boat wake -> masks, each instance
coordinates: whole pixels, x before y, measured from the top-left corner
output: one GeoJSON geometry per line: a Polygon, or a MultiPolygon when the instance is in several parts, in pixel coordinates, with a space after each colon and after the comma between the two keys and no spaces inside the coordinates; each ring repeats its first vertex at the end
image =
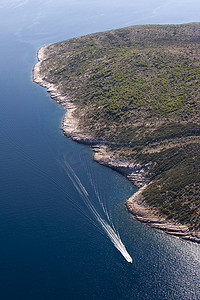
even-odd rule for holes
{"type": "Polygon", "coordinates": [[[112,219],[107,210],[93,182],[91,177],[89,175],[89,180],[91,184],[92,185],[97,199],[101,209],[101,213],[97,211],[90,199],[91,199],[90,195],[73,169],[70,164],[66,161],[64,157],[61,157],[60,160],[61,165],[63,169],[66,173],[72,182],[82,199],[84,204],[90,211],[95,218],[97,222],[97,224],[92,223],[97,227],[96,225],[99,225],[100,227],[109,238],[115,247],[116,247],[126,260],[127,262],[132,263],[132,259],[121,240],[120,236],[113,224],[112,219]]]}

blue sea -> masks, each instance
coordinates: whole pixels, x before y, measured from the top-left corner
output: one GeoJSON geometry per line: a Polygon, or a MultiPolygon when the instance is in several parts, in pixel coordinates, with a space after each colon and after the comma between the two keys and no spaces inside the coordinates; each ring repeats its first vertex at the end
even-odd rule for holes
{"type": "Polygon", "coordinates": [[[200,299],[200,245],[172,237],[138,222],[127,212],[124,203],[137,189],[120,174],[93,161],[91,148],[77,143],[63,136],[61,129],[61,121],[65,111],[49,97],[46,90],[32,82],[32,67],[37,61],[37,49],[43,45],[86,34],[138,24],[161,24],[195,22],[200,21],[200,2],[196,0],[143,0],[139,1],[129,0],[120,1],[116,0],[0,0],[0,182],[0,299],[5,300],[85,300],[89,299],[102,300],[118,300],[134,299],[139,300],[200,299]],[[106,207],[114,225],[133,260],[132,264],[128,263],[114,245],[88,207],[62,165],[63,159],[73,168],[96,210],[100,209],[94,191],[97,190],[99,197],[106,207]]]}

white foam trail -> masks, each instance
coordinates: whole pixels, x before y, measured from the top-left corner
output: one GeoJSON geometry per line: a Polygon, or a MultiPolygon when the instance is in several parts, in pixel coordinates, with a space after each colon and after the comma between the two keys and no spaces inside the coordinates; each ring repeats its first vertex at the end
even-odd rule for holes
{"type": "Polygon", "coordinates": [[[67,162],[63,160],[64,165],[63,167],[65,171],[66,171],[74,186],[79,193],[84,202],[93,214],[111,241],[114,245],[127,261],[127,262],[132,263],[132,259],[130,255],[126,249],[121,239],[119,234],[114,227],[114,226],[106,209],[104,206],[96,189],[93,184],[95,192],[96,195],[104,213],[111,225],[106,222],[100,215],[95,208],[91,202],[89,198],[89,194],[86,189],[81,182],[79,178],[71,167],[67,162]]]}

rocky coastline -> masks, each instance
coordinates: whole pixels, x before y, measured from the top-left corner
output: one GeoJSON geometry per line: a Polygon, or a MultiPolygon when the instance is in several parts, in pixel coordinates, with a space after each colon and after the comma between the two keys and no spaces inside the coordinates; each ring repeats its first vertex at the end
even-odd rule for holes
{"type": "Polygon", "coordinates": [[[158,214],[158,211],[154,210],[146,203],[143,200],[142,192],[146,188],[146,184],[142,187],[127,200],[126,200],[125,204],[129,212],[133,214],[136,219],[141,222],[144,223],[153,228],[159,229],[171,235],[195,242],[200,243],[200,233],[199,231],[191,230],[185,225],[180,225],[182,224],[175,223],[168,221],[164,218],[158,214]]]}
{"type": "Polygon", "coordinates": [[[129,161],[125,161],[113,157],[112,151],[108,151],[107,142],[95,138],[79,127],[79,121],[75,115],[76,107],[69,97],[60,93],[59,88],[57,85],[48,82],[43,79],[40,73],[40,65],[43,60],[49,56],[45,53],[48,46],[45,45],[39,49],[37,55],[38,61],[34,66],[32,73],[33,77],[33,81],[41,86],[46,88],[51,98],[64,107],[67,111],[64,116],[62,122],[62,128],[64,135],[77,142],[86,144],[92,147],[93,151],[93,159],[101,164],[109,167],[121,173],[136,186],[140,189],[125,201],[125,205],[128,211],[139,221],[146,224],[151,227],[161,230],[169,234],[194,242],[200,243],[200,231],[191,231],[187,226],[168,221],[158,214],[158,212],[144,202],[143,199],[142,193],[150,182],[148,175],[145,171],[145,166],[129,161]]]}

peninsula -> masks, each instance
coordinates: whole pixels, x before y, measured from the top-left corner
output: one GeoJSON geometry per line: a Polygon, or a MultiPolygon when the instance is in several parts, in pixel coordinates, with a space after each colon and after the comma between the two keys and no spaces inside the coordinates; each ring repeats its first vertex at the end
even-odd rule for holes
{"type": "Polygon", "coordinates": [[[42,86],[46,87],[52,98],[67,109],[62,122],[62,128],[65,135],[78,142],[85,143],[93,147],[95,160],[122,173],[140,189],[126,201],[126,207],[137,219],[151,226],[180,237],[200,243],[200,88],[200,22],[180,25],[150,25],[134,26],[78,37],[50,45],[44,46],[38,51],[38,61],[33,70],[33,80],[42,86]]]}

